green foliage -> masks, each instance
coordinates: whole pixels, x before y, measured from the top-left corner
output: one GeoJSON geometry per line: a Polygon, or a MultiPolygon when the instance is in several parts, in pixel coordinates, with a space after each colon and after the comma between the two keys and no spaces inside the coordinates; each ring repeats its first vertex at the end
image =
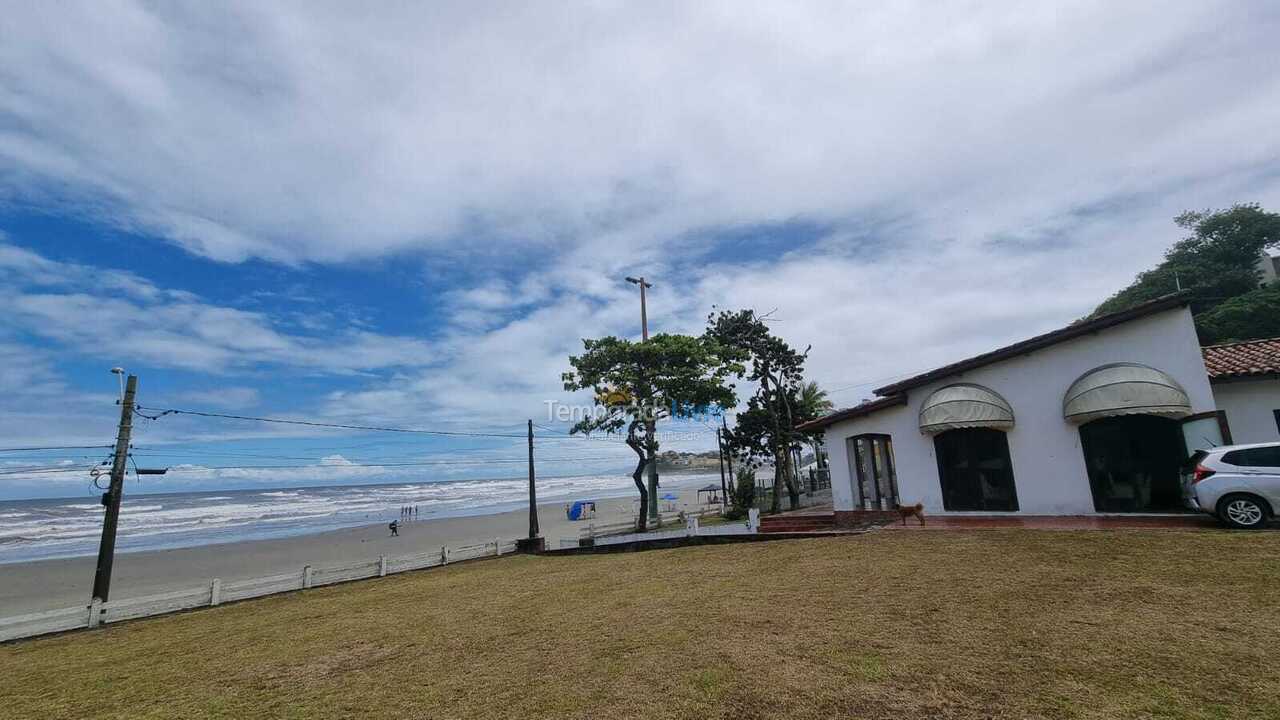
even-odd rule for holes
{"type": "Polygon", "coordinates": [[[731,508],[725,515],[728,520],[740,520],[746,517],[750,508],[754,506],[756,491],[756,484],[755,469],[749,466],[740,466],[735,471],[735,482],[733,491],[730,498],[731,508]]]}
{"type": "Polygon", "coordinates": [[[787,448],[798,441],[799,435],[794,429],[795,424],[803,419],[798,403],[804,363],[808,352],[799,353],[770,331],[765,321],[751,310],[723,311],[709,315],[706,336],[723,349],[725,356],[738,363],[746,380],[757,383],[756,393],[748,400],[748,409],[738,414],[735,427],[728,432],[726,440],[733,453],[756,466],[785,454],[787,448]]]}
{"type": "Polygon", "coordinates": [[[800,409],[800,413],[807,418],[815,418],[823,416],[831,412],[835,408],[828,396],[827,392],[820,387],[817,382],[810,381],[801,385],[797,405],[800,409]]]}
{"type": "Polygon", "coordinates": [[[643,343],[610,336],[598,339],[584,339],[584,354],[568,358],[573,371],[562,374],[563,387],[569,391],[592,389],[597,411],[575,424],[570,433],[619,432],[625,428],[627,443],[639,457],[632,475],[641,499],[639,529],[644,530],[651,488],[646,490],[642,477],[647,465],[655,460],[659,445],[655,429],[657,421],[668,416],[674,406],[736,405],[736,397],[728,377],[743,370],[738,362],[724,356],[720,347],[710,338],[658,333],[643,343]]]}
{"type": "Polygon", "coordinates": [[[1197,316],[1196,323],[1202,341],[1210,344],[1263,338],[1280,337],[1280,282],[1276,282],[1230,299],[1197,316]]]}
{"type": "Polygon", "coordinates": [[[737,415],[735,426],[727,432],[725,439],[730,451],[749,467],[755,468],[772,461],[775,471],[772,510],[778,511],[782,484],[786,484],[793,509],[799,504],[799,491],[791,472],[791,449],[806,441],[806,436],[796,429],[797,425],[816,416],[815,410],[822,405],[821,391],[810,387],[810,404],[803,403],[804,391],[803,370],[808,351],[799,352],[771,331],[764,318],[750,310],[716,312],[709,316],[706,336],[720,348],[724,355],[742,366],[744,378],[757,384],[756,391],[748,401],[746,410],[737,415]]]}
{"type": "Polygon", "coordinates": [[[598,430],[617,433],[631,421],[657,420],[668,416],[673,405],[720,405],[731,408],[737,401],[729,376],[741,369],[740,365],[723,357],[719,347],[707,338],[668,334],[659,334],[642,343],[610,336],[598,339],[584,339],[584,354],[568,358],[574,371],[562,374],[565,389],[571,391],[592,389],[599,412],[577,423],[572,431],[587,433],[598,430]]]}
{"type": "MultiPolygon", "coordinates": [[[[1122,310],[1176,291],[1179,285],[1191,293],[1193,311],[1199,318],[1231,300],[1256,291],[1261,280],[1257,265],[1260,254],[1266,249],[1280,245],[1280,214],[1263,211],[1257,204],[1238,204],[1227,210],[1188,212],[1176,218],[1175,223],[1193,233],[1171,247],[1159,265],[1138,275],[1134,282],[1102,303],[1094,312],[1094,316],[1122,310]]],[[[1233,324],[1230,332],[1253,338],[1266,336],[1263,328],[1253,329],[1233,324]]],[[[1219,334],[1202,327],[1202,339],[1208,341],[1219,334]]],[[[1229,314],[1238,320],[1251,315],[1238,309],[1229,314]]]]}

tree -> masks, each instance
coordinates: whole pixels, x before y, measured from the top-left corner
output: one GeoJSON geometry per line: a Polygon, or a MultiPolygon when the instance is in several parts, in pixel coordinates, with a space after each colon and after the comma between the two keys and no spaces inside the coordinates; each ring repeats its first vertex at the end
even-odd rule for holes
{"type": "MultiPolygon", "coordinates": [[[[827,394],[815,381],[810,381],[803,384],[800,388],[798,403],[800,413],[806,420],[819,418],[830,413],[835,408],[827,394]]],[[[818,443],[823,433],[820,431],[807,434],[814,453],[814,462],[820,462],[818,443]]]]}
{"type": "Polygon", "coordinates": [[[755,470],[748,466],[741,466],[735,470],[736,480],[730,496],[731,507],[724,517],[730,520],[739,520],[747,516],[755,501],[755,470]]]}
{"type": "MultiPolygon", "coordinates": [[[[1191,235],[1178,242],[1166,253],[1163,261],[1154,268],[1139,274],[1132,284],[1106,300],[1094,311],[1093,316],[1119,311],[1173,292],[1180,286],[1191,293],[1191,303],[1204,341],[1211,339],[1199,323],[1200,318],[1224,303],[1257,290],[1261,279],[1257,264],[1263,250],[1280,245],[1280,214],[1263,211],[1258,204],[1238,204],[1229,209],[1184,213],[1174,220],[1180,227],[1191,231],[1191,235]]],[[[1233,331],[1252,338],[1265,337],[1265,330],[1238,326],[1233,331]]]]}
{"type": "Polygon", "coordinates": [[[771,459],[774,467],[774,489],[770,512],[780,511],[780,496],[785,485],[793,509],[799,505],[799,490],[792,471],[791,448],[799,445],[804,436],[794,428],[797,423],[809,419],[799,404],[803,367],[808,351],[798,352],[770,331],[764,319],[751,310],[713,312],[709,317],[706,336],[723,350],[724,355],[741,364],[743,377],[758,384],[755,394],[749,399],[747,409],[737,415],[735,427],[726,436],[731,451],[754,468],[771,459]]]}
{"type": "Polygon", "coordinates": [[[597,431],[612,433],[625,431],[627,443],[637,455],[638,461],[632,476],[640,495],[641,505],[637,528],[643,532],[647,526],[648,505],[656,491],[656,482],[646,488],[643,478],[646,468],[656,461],[659,442],[654,431],[655,423],[681,407],[734,406],[737,401],[728,377],[741,369],[739,364],[722,356],[719,347],[708,338],[658,333],[643,343],[610,336],[598,339],[584,339],[584,354],[568,358],[573,370],[562,375],[565,390],[573,391],[589,389],[594,392],[594,412],[575,424],[570,433],[589,433],[597,431]]]}
{"type": "Polygon", "coordinates": [[[1201,340],[1208,344],[1267,338],[1280,337],[1280,282],[1273,283],[1230,299],[1197,316],[1196,323],[1201,340]]]}

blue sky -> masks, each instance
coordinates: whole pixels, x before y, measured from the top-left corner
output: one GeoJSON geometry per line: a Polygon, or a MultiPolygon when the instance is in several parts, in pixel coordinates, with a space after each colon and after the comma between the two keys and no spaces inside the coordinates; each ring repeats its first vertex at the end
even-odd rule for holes
{"type": "MultiPolygon", "coordinates": [[[[558,379],[583,336],[638,335],[637,298],[623,276],[643,274],[655,282],[649,314],[655,331],[697,332],[712,306],[775,310],[777,331],[800,347],[812,345],[809,374],[850,406],[879,383],[1073,321],[1150,265],[1180,236],[1170,219],[1183,210],[1250,202],[1280,206],[1280,81],[1271,70],[1280,16],[1262,3],[899,4],[870,10],[819,1],[745,7],[738,3],[438,4],[367,9],[309,3],[156,4],[119,2],[13,6],[0,30],[0,283],[9,305],[0,322],[0,447],[108,443],[114,423],[114,364],[140,375],[142,404],[351,423],[515,432],[526,418],[547,419],[546,402],[570,402],[558,379]]],[[[518,458],[518,442],[393,438],[171,417],[141,424],[137,444],[156,464],[297,466],[172,474],[147,488],[177,489],[494,474],[462,460],[518,458]],[[358,466],[378,462],[453,462],[394,469],[358,466]]],[[[19,468],[88,460],[72,452],[0,457],[0,498],[87,493],[87,478],[73,473],[22,475],[19,468]]],[[[627,452],[615,442],[546,439],[546,453],[572,473],[624,468],[627,452]]],[[[715,444],[706,426],[673,427],[669,448],[706,449],[715,444]]]]}

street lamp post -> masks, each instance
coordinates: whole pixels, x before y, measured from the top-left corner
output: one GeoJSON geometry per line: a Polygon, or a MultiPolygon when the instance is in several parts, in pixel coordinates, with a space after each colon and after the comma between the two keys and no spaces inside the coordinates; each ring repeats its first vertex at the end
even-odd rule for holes
{"type": "Polygon", "coordinates": [[[630,283],[639,285],[640,289],[642,325],[642,340],[647,341],[649,337],[647,322],[646,290],[654,286],[650,283],[646,282],[643,276],[638,278],[629,276],[624,279],[630,283]]]}
{"type": "MultiPolygon", "coordinates": [[[[648,457],[647,466],[649,503],[648,504],[648,520],[652,523],[656,524],[659,518],[657,498],[658,478],[656,467],[656,454],[653,446],[656,430],[656,420],[650,416],[646,421],[646,432],[648,440],[647,449],[648,457]]],[[[649,338],[647,323],[647,313],[646,290],[654,286],[646,281],[644,277],[635,277],[627,276],[625,281],[639,286],[640,290],[642,329],[642,340],[647,342],[649,338]]]]}

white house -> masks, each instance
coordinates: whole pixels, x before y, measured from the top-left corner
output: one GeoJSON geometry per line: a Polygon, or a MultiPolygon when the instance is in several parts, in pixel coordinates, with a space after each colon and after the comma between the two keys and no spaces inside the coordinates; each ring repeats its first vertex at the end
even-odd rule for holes
{"type": "Polygon", "coordinates": [[[1204,362],[1218,407],[1225,415],[1233,442],[1238,443],[1273,442],[1280,441],[1280,338],[1267,339],[1207,346],[1203,348],[1204,362]]]}
{"type": "Polygon", "coordinates": [[[921,502],[930,513],[1017,513],[1035,515],[1166,512],[1181,510],[1180,466],[1190,450],[1223,443],[1229,434],[1216,405],[1185,293],[1177,294],[1073,325],[876,389],[878,399],[834,413],[803,427],[822,430],[829,457],[836,524],[856,523],[859,512],[921,502]]]}

